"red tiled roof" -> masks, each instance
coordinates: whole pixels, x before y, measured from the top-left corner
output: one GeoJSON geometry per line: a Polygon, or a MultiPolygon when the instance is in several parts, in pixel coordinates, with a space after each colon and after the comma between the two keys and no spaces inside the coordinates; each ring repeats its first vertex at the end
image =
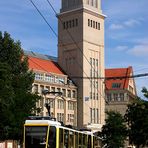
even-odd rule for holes
{"type": "Polygon", "coordinates": [[[58,63],[52,62],[54,61],[46,60],[42,59],[29,56],[28,57],[29,69],[35,70],[39,70],[45,72],[53,73],[58,74],[64,74],[61,69],[57,64],[58,63]]]}
{"type": "MultiPolygon", "coordinates": [[[[107,80],[105,81],[106,87],[106,89],[112,90],[123,89],[127,89],[128,87],[129,82],[129,78],[124,78],[126,79],[113,79],[107,80]],[[120,84],[120,87],[112,87],[113,84],[120,84]]],[[[130,76],[130,75],[132,72],[132,67],[127,67],[129,68],[121,68],[109,69],[105,69],[105,77],[123,77],[130,76]]]]}

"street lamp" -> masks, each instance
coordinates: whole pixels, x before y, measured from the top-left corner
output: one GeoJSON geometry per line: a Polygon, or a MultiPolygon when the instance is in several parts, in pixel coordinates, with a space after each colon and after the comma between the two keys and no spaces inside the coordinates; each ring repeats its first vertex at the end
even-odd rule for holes
{"type": "MultiPolygon", "coordinates": [[[[45,97],[46,100],[46,95],[48,94],[52,94],[56,95],[57,93],[57,96],[62,96],[62,92],[58,92],[54,91],[50,92],[48,89],[44,89],[43,88],[42,93],[45,97]]],[[[49,103],[45,103],[45,106],[48,112],[49,117],[51,117],[50,106],[50,101],[49,103]]],[[[56,98],[55,96],[54,100],[56,98]]],[[[63,100],[63,97],[62,98],[63,100]]]]}

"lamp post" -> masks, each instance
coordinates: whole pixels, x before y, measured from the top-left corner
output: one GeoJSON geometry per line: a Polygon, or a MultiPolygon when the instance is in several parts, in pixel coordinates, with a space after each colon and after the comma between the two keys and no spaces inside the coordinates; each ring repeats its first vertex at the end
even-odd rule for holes
{"type": "MultiPolygon", "coordinates": [[[[63,95],[62,94],[62,92],[58,92],[52,91],[51,93],[48,89],[44,89],[43,88],[42,93],[45,97],[46,100],[46,95],[48,94],[52,94],[56,95],[57,94],[59,96],[63,95]]],[[[49,103],[45,103],[45,106],[48,112],[49,117],[51,117],[50,106],[50,104],[51,100],[49,103]]],[[[56,98],[55,96],[54,100],[56,98]]],[[[63,97],[62,98],[63,100],[63,97]]]]}

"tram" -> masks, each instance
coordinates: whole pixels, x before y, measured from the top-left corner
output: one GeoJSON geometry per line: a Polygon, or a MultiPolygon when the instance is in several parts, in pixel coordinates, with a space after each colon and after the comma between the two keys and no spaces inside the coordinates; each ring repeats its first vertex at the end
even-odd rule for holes
{"type": "Polygon", "coordinates": [[[101,148],[101,139],[95,136],[92,132],[88,131],[81,131],[64,126],[59,122],[51,120],[50,117],[41,117],[37,116],[35,117],[31,117],[25,121],[24,128],[24,137],[23,148],[101,148]]]}

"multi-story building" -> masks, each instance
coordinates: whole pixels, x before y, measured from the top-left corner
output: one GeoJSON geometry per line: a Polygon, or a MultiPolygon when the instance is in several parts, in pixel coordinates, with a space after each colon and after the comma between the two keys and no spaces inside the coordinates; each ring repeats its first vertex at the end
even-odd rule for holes
{"type": "Polygon", "coordinates": [[[124,116],[126,112],[127,106],[130,103],[135,99],[137,95],[136,90],[135,82],[133,77],[133,72],[132,67],[127,67],[129,68],[124,68],[106,69],[105,72],[105,77],[108,78],[112,78],[110,79],[106,79],[105,83],[106,87],[105,92],[106,90],[106,111],[116,111],[120,113],[124,116]]]}
{"type": "Polygon", "coordinates": [[[35,75],[35,80],[33,84],[32,91],[33,93],[37,93],[42,96],[43,99],[38,101],[36,106],[41,108],[41,112],[39,115],[45,116],[49,114],[45,106],[45,103],[48,103],[50,106],[50,112],[52,117],[58,119],[56,120],[61,121],[65,124],[69,124],[75,126],[77,126],[77,88],[74,84],[58,65],[55,58],[31,52],[27,52],[28,59],[30,71],[32,69],[35,75]],[[46,95],[42,92],[46,90],[48,92],[46,95]],[[58,95],[58,92],[62,93],[62,95],[58,95]],[[57,92],[57,93],[53,93],[56,92],[57,92]]]}
{"type": "Polygon", "coordinates": [[[102,14],[101,5],[101,0],[62,0],[62,7],[58,16],[58,37],[59,35],[58,44],[58,62],[60,66],[76,84],[78,88],[78,109],[77,107],[78,115],[78,127],[94,127],[92,126],[100,127],[104,124],[105,114],[104,88],[104,82],[98,77],[104,77],[104,20],[105,16],[102,14]]]}

